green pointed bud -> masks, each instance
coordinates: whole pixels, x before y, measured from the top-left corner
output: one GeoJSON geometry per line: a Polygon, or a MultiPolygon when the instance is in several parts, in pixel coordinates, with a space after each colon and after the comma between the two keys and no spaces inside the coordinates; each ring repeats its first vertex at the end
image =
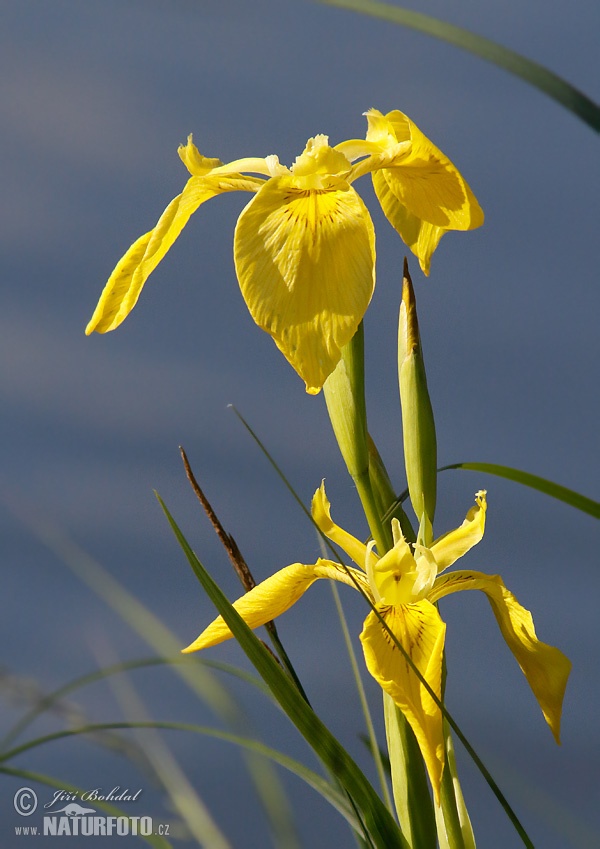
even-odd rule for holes
{"type": "Polygon", "coordinates": [[[410,498],[417,518],[424,530],[430,531],[435,513],[437,481],[437,448],[434,418],[428,390],[418,325],[415,296],[406,258],[404,268],[402,300],[399,319],[398,350],[399,383],[402,414],[405,465],[410,498]]]}
{"type": "Polygon", "coordinates": [[[364,335],[362,322],[355,335],[349,343],[342,348],[342,356],[335,369],[326,380],[323,389],[328,412],[337,442],[349,473],[354,480],[368,474],[369,464],[367,441],[367,424],[364,381],[364,335]]]}

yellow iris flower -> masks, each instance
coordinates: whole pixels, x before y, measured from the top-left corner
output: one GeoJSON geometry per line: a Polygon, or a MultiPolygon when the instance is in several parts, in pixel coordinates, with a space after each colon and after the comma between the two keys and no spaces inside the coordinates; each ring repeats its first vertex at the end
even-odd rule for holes
{"type": "MultiPolygon", "coordinates": [[[[291,564],[258,585],[234,603],[234,607],[252,629],[257,628],[288,610],[318,578],[334,579],[361,590],[370,600],[390,631],[409,656],[433,692],[441,699],[442,659],[446,627],[434,604],[442,597],[461,590],[478,589],[486,594],[505,640],[526,677],[557,742],[559,738],[562,703],[571,663],[559,650],[538,640],[531,615],[505,587],[500,577],[469,570],[441,574],[482,539],[484,531],[486,507],[485,491],[480,491],[461,526],[439,538],[428,548],[418,544],[412,547],[404,540],[397,520],[392,521],[394,547],[380,558],[375,554],[371,543],[367,546],[335,524],[331,518],[329,502],[322,484],[312,501],[313,518],[322,532],[350,556],[358,568],[345,567],[334,561],[319,559],[315,565],[291,564]]],[[[366,617],[360,637],[368,670],[399,707],[412,727],[421,750],[437,802],[444,763],[444,744],[441,711],[406,660],[375,612],[371,611],[366,617]]],[[[200,650],[229,639],[233,634],[219,615],[184,652],[200,650]]]]}
{"type": "Polygon", "coordinates": [[[428,274],[431,255],[446,230],[471,230],[483,223],[483,214],[474,195],[456,168],[401,111],[394,111],[384,115],[373,108],[367,114],[368,128],[366,140],[352,140],[330,147],[327,135],[314,136],[290,169],[280,164],[277,157],[240,159],[227,164],[202,156],[190,138],[178,153],[191,175],[182,193],[168,205],[154,229],[139,238],[128,250],[111,274],[85,333],[113,331],[134,308],[146,280],[171,247],[194,212],[208,199],[229,191],[245,191],[255,194],[239,216],[234,237],[235,268],[242,294],[254,321],[272,337],[280,350],[304,380],[308,393],[316,394],[339,360],[342,347],[351,340],[368,306],[375,286],[375,233],[369,212],[351,184],[359,177],[372,172],[375,190],[385,215],[419,259],[422,269],[428,274]]]}

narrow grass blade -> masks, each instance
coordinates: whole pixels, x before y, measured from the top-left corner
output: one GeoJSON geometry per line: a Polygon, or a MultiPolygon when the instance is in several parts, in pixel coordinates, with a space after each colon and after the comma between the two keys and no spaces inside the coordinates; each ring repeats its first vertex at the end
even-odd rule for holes
{"type": "MultiPolygon", "coordinates": [[[[47,743],[83,734],[92,734],[101,731],[108,731],[137,729],[172,730],[198,734],[233,744],[272,761],[298,777],[317,792],[343,816],[353,828],[359,829],[360,825],[346,796],[324,778],[300,762],[254,739],[238,734],[191,723],[154,721],[152,722],[129,722],[97,723],[74,730],[64,730],[40,737],[15,748],[0,758],[0,771],[9,774],[21,774],[12,767],[7,766],[5,762],[17,756],[47,743]]],[[[49,778],[45,783],[65,790],[71,786],[49,778]]]]}
{"type": "MultiPolygon", "coordinates": [[[[533,849],[533,845],[520,821],[488,769],[443,703],[437,696],[431,688],[401,644],[390,630],[379,611],[365,595],[366,600],[393,642],[440,710],[473,761],[519,835],[524,845],[529,849],[533,849]]],[[[335,548],[319,529],[308,510],[283,472],[253,429],[234,406],[230,405],[238,418],[259,447],[305,515],[315,528],[326,546],[332,551],[333,555],[338,562],[343,563],[335,548]]],[[[383,520],[393,514],[398,504],[402,503],[409,496],[406,489],[389,508],[383,520]]]]}
{"type": "Polygon", "coordinates": [[[499,476],[540,491],[600,520],[600,503],[563,486],[527,472],[507,466],[488,463],[467,462],[453,464],[442,467],[439,471],[459,469],[481,472],[499,476]]]}
{"type": "MultiPolygon", "coordinates": [[[[86,584],[158,653],[166,656],[178,653],[181,649],[181,641],[149,610],[132,594],[123,588],[118,581],[84,550],[75,543],[63,530],[47,520],[33,516],[30,510],[25,510],[11,502],[9,508],[41,542],[54,552],[73,573],[86,584]]],[[[173,667],[191,689],[212,709],[215,714],[235,728],[247,727],[247,719],[229,693],[205,665],[180,663],[173,667]]],[[[254,763],[252,754],[247,754],[246,765],[255,789],[268,816],[270,807],[268,799],[283,792],[277,775],[264,760],[254,763]]]]}
{"type": "Polygon", "coordinates": [[[272,695],[262,680],[251,674],[246,670],[221,662],[179,654],[173,657],[152,657],[120,662],[77,677],[39,699],[34,706],[21,717],[0,742],[0,753],[4,750],[19,736],[40,716],[58,704],[69,694],[88,685],[123,672],[151,667],[176,665],[185,663],[201,665],[213,670],[224,672],[245,681],[272,699],[272,695]]]}
{"type": "Polygon", "coordinates": [[[408,848],[395,821],[358,766],[304,700],[293,683],[242,619],[204,568],[185,539],[163,501],[157,496],[168,520],[196,576],[246,654],[268,685],[282,708],[325,765],[340,781],[357,807],[365,823],[366,831],[374,846],[380,849],[408,848]]]}
{"type": "Polygon", "coordinates": [[[449,43],[473,54],[517,76],[555,100],[595,130],[600,133],[600,106],[579,90],[560,77],[543,66],[491,40],[433,17],[404,8],[373,0],[317,0],[317,2],[350,10],[416,30],[449,43]]]}

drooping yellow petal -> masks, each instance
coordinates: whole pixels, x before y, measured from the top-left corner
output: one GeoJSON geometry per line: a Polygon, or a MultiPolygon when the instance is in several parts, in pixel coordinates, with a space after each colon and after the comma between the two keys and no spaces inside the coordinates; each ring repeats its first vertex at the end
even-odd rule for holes
{"type": "Polygon", "coordinates": [[[371,138],[371,124],[374,116],[378,123],[384,122],[389,136],[388,148],[392,157],[389,169],[390,184],[399,201],[413,214],[425,221],[447,229],[464,230],[474,229],[483,223],[483,213],[469,186],[456,167],[420,130],[407,116],[397,110],[383,116],[374,109],[366,114],[370,125],[366,138],[371,138]],[[404,143],[410,139],[410,146],[404,143]]]}
{"type": "MultiPolygon", "coordinates": [[[[368,585],[363,574],[351,569],[347,570],[339,564],[326,560],[319,559],[315,565],[293,564],[282,569],[259,584],[236,601],[233,605],[249,627],[255,629],[274,619],[292,607],[313,583],[320,578],[329,578],[356,587],[358,583],[368,595],[368,585]]],[[[188,653],[212,646],[231,638],[233,634],[220,615],[208,626],[192,644],[182,651],[188,653]]]]}
{"type": "Polygon", "coordinates": [[[300,178],[284,177],[270,179],[241,213],[235,230],[234,255],[240,289],[254,321],[272,336],[278,347],[305,382],[308,393],[316,394],[340,359],[342,347],[352,338],[368,306],[374,289],[375,237],[370,216],[362,200],[348,184],[339,178],[330,188],[304,188],[299,185],[300,178]]]}
{"type": "Polygon", "coordinates": [[[441,572],[450,566],[461,557],[482,539],[485,527],[485,519],[487,507],[486,492],[482,490],[476,493],[476,503],[468,512],[465,519],[460,527],[441,536],[431,545],[430,549],[438,565],[438,572],[441,572]]]}
{"type": "Polygon", "coordinates": [[[437,578],[429,597],[432,602],[455,591],[476,589],[484,592],[489,601],[503,636],[528,681],[557,742],[560,743],[560,723],[563,699],[571,663],[559,650],[538,640],[531,613],[519,604],[514,595],[507,590],[499,575],[490,576],[479,572],[467,571],[457,571],[437,578]]]}
{"type": "Polygon", "coordinates": [[[400,202],[392,190],[390,184],[387,171],[376,171],[372,176],[375,191],[383,211],[388,220],[400,235],[403,241],[417,257],[421,268],[424,274],[429,275],[431,258],[441,238],[448,229],[424,221],[408,211],[400,202]]]}
{"type": "Polygon", "coordinates": [[[373,157],[373,168],[383,168],[373,173],[374,188],[385,214],[410,248],[418,257],[423,271],[428,275],[431,256],[443,234],[449,230],[471,230],[483,224],[483,213],[472,191],[456,167],[419,129],[407,116],[397,110],[383,115],[375,109],[367,113],[368,124],[367,140],[379,144],[381,151],[379,162],[373,157]]]}
{"type": "Polygon", "coordinates": [[[134,307],[147,278],[163,258],[178,237],[192,215],[202,203],[224,192],[239,190],[255,192],[265,181],[238,175],[218,177],[210,176],[191,176],[182,193],[169,204],[153,230],[143,236],[134,243],[119,262],[106,284],[94,313],[86,328],[86,335],[96,332],[103,333],[113,330],[122,323],[134,307]]]}
{"type": "MultiPolygon", "coordinates": [[[[444,762],[444,747],[441,711],[416,675],[375,614],[371,612],[365,621],[361,637],[367,668],[380,685],[392,698],[402,711],[414,732],[426,765],[436,800],[439,801],[439,791],[444,762]]],[[[441,699],[441,676],[445,626],[434,606],[424,599],[416,604],[394,607],[376,606],[387,625],[411,658],[436,695],[441,699]]]]}
{"type": "MultiPolygon", "coordinates": [[[[337,545],[362,569],[366,570],[367,546],[349,533],[333,522],[330,512],[330,503],[325,491],[324,480],[313,496],[311,508],[312,516],[321,531],[333,542],[337,545]]],[[[377,560],[375,555],[371,554],[374,564],[377,560]]]]}

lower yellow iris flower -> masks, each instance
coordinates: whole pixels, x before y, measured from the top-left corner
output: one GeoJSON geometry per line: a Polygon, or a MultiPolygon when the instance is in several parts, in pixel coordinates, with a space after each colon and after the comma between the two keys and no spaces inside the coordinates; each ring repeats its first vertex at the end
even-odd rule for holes
{"type": "Polygon", "coordinates": [[[255,195],[239,215],[234,238],[234,259],[241,292],[254,321],[267,332],[303,380],[309,393],[316,394],[341,357],[341,348],[351,340],[370,303],[375,283],[375,233],[369,212],[351,184],[359,177],[371,172],[377,196],[386,216],[418,258],[424,272],[428,274],[431,256],[445,231],[474,229],[483,223],[483,213],[467,183],[451,161],[428,140],[407,116],[397,110],[384,115],[373,108],[367,113],[368,127],[366,140],[349,140],[331,148],[326,135],[314,136],[290,169],[280,164],[276,156],[235,160],[227,164],[202,156],[190,139],[178,152],[191,175],[182,193],[168,205],[155,227],[131,245],[110,276],[85,333],[113,331],[132,310],[147,279],[172,246],[194,212],[209,199],[226,192],[245,191],[255,195]]]}
{"type": "MultiPolygon", "coordinates": [[[[396,639],[411,659],[433,692],[441,700],[442,660],[446,627],[434,605],[440,598],[460,590],[478,589],[486,594],[504,638],[525,676],[558,743],[562,703],[571,663],[559,650],[538,640],[531,615],[505,587],[500,577],[469,570],[441,574],[483,538],[487,495],[481,490],[461,526],[437,539],[429,548],[420,545],[410,546],[403,537],[397,521],[392,521],[394,547],[382,557],[331,521],[329,502],[322,484],[312,501],[313,518],[322,532],[349,555],[358,568],[345,567],[334,561],[319,559],[315,565],[291,564],[268,578],[234,603],[234,607],[252,629],[257,628],[288,610],[318,578],[329,578],[361,590],[375,607],[367,616],[360,637],[368,670],[399,707],[413,729],[426,765],[436,800],[439,796],[444,760],[444,744],[441,711],[396,645],[396,639]]],[[[191,652],[212,646],[230,638],[232,634],[221,617],[217,617],[184,652],[191,652]]]]}

